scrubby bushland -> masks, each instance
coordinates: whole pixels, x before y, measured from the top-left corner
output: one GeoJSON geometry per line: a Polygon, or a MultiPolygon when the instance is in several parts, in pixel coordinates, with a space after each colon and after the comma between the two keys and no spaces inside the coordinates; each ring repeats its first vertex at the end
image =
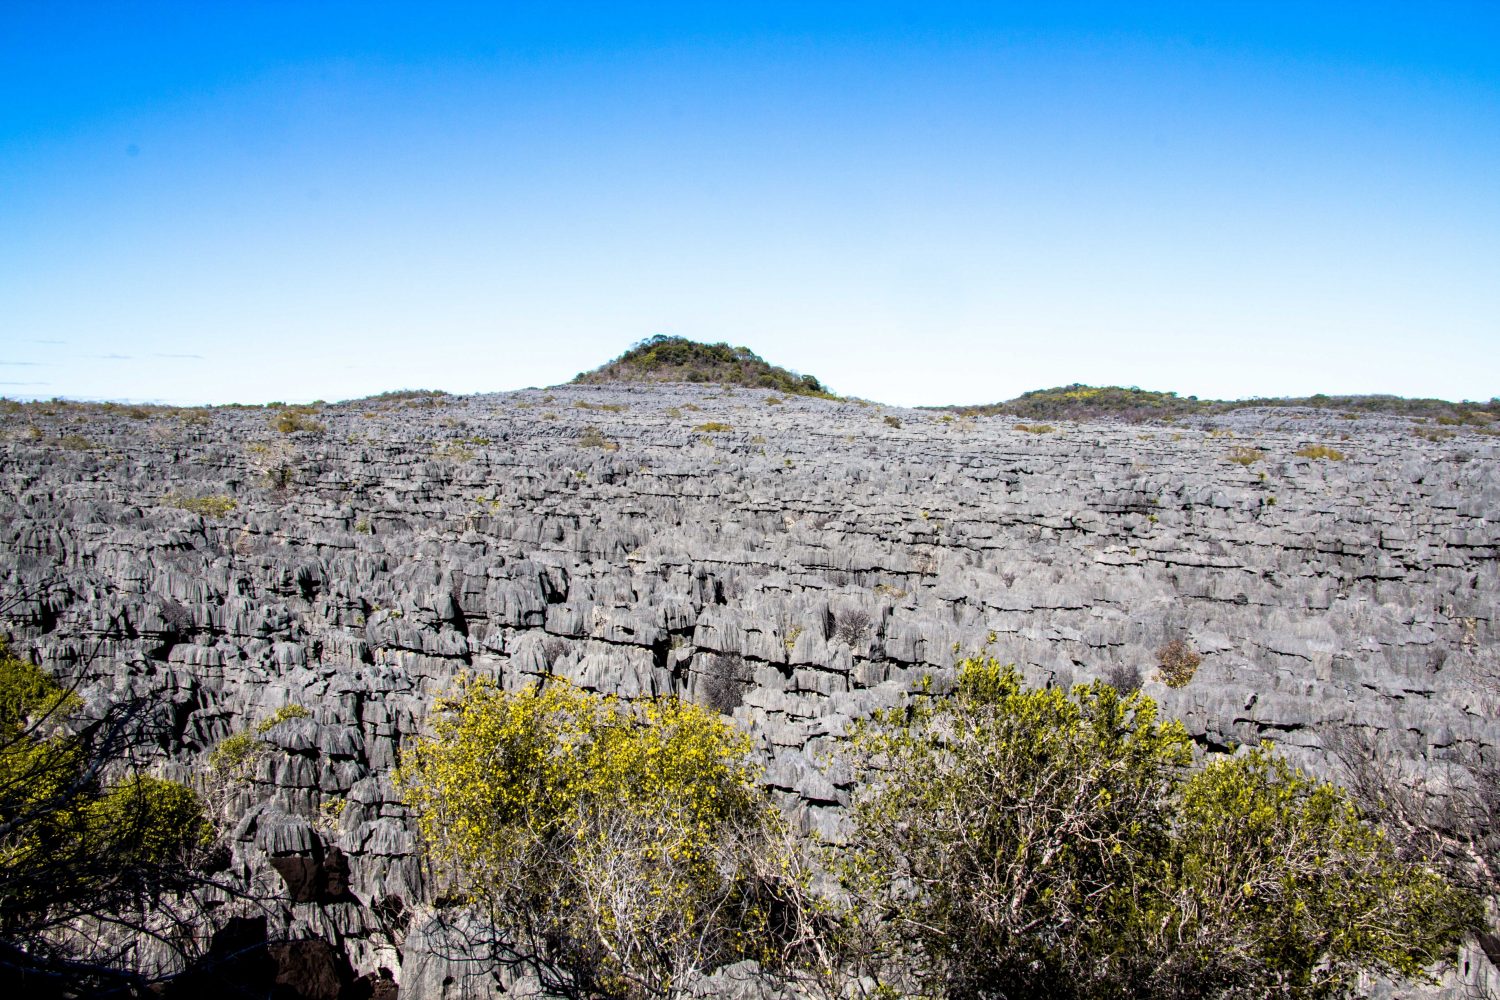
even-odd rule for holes
{"type": "Polygon", "coordinates": [[[1096,387],[1077,383],[1071,385],[1029,391],[1011,400],[984,405],[934,407],[972,416],[1014,416],[1028,419],[1084,421],[1106,419],[1140,422],[1198,415],[1225,413],[1250,407],[1294,407],[1431,417],[1442,423],[1483,426],[1500,417],[1500,398],[1484,403],[1456,403],[1443,400],[1382,395],[1338,396],[1319,394],[1308,397],[1256,398],[1237,400],[1201,400],[1195,396],[1180,396],[1176,393],[1115,386],[1096,387]]]}
{"type": "Polygon", "coordinates": [[[429,719],[429,733],[408,751],[396,776],[449,898],[484,908],[517,956],[551,991],[573,997],[621,998],[677,996],[697,973],[751,957],[771,969],[799,942],[802,887],[781,817],[758,785],[748,738],[708,710],[670,698],[636,708],[553,681],[511,694],[483,681],[469,681],[438,703],[429,719]]]}
{"type": "Polygon", "coordinates": [[[1206,405],[1194,397],[1180,397],[1175,393],[1116,387],[1096,387],[1078,384],[1030,391],[1007,402],[979,406],[947,407],[972,416],[1008,415],[1035,420],[1089,420],[1111,417],[1131,421],[1168,418],[1197,412],[1206,405]]]}
{"type": "Polygon", "coordinates": [[[97,717],[84,716],[81,699],[0,643],[0,981],[13,996],[90,995],[110,989],[123,989],[136,978],[129,967],[134,934],[146,934],[175,949],[191,937],[196,912],[183,907],[183,893],[200,882],[197,872],[213,835],[197,796],[190,788],[143,773],[132,756],[149,737],[138,706],[118,706],[97,717]]]}
{"type": "Polygon", "coordinates": [[[258,474],[260,485],[283,496],[290,492],[296,484],[298,473],[302,460],[302,453],[284,438],[267,441],[254,441],[245,447],[250,466],[258,474]]]}
{"type": "Polygon", "coordinates": [[[983,657],[962,663],[956,693],[947,697],[918,696],[913,708],[878,713],[851,741],[858,794],[853,810],[854,829],[839,870],[851,900],[846,961],[895,992],[955,998],[1010,997],[1314,998],[1346,995],[1362,970],[1413,977],[1448,957],[1483,916],[1479,903],[1424,865],[1400,859],[1381,833],[1359,818],[1346,792],[1300,774],[1262,747],[1191,770],[1192,744],[1179,722],[1159,722],[1153,701],[1100,683],[1064,691],[1024,689],[1013,670],[983,657]]]}
{"type": "Polygon", "coordinates": [[[813,376],[799,374],[768,363],[746,347],[733,347],[725,343],[704,344],[681,337],[658,335],[636,344],[617,359],[591,372],[579,374],[573,381],[580,384],[596,384],[614,381],[651,382],[701,382],[765,388],[791,394],[836,398],[813,376]]]}

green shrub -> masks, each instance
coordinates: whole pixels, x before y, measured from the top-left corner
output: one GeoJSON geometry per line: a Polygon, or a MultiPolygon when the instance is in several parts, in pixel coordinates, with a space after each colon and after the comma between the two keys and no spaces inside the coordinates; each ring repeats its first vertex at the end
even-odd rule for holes
{"type": "Polygon", "coordinates": [[[963,661],[956,693],[948,698],[920,697],[912,709],[881,712],[855,732],[853,766],[860,791],[853,808],[854,830],[840,874],[873,938],[880,977],[901,992],[957,997],[1045,995],[1043,983],[1054,983],[1060,995],[1087,995],[1087,987],[1122,971],[1107,959],[1115,938],[1130,929],[1132,872],[1163,852],[1173,776],[1191,761],[1191,743],[1179,723],[1158,723],[1153,703],[1100,684],[1073,692],[1024,690],[1014,672],[987,657],[963,661]]]}
{"type": "Polygon", "coordinates": [[[1235,446],[1230,448],[1226,456],[1227,461],[1247,467],[1266,458],[1266,453],[1260,449],[1249,446],[1235,446]]]}
{"type": "Polygon", "coordinates": [[[78,434],[70,434],[62,436],[58,440],[58,444],[62,449],[76,451],[91,450],[94,446],[88,438],[78,434]]]}
{"type": "Polygon", "coordinates": [[[902,424],[901,420],[897,417],[893,415],[885,415],[883,418],[884,423],[889,426],[895,428],[900,428],[902,424]]]}
{"type": "Polygon", "coordinates": [[[1015,423],[1012,429],[1025,433],[1036,434],[1045,434],[1054,432],[1056,428],[1047,424],[1021,423],[1015,423]]]}
{"type": "Polygon", "coordinates": [[[734,429],[730,424],[717,421],[709,421],[698,425],[693,428],[694,432],[709,433],[725,433],[730,432],[734,429]]]}
{"type": "Polygon", "coordinates": [[[1307,997],[1346,996],[1364,973],[1422,979],[1430,966],[1453,958],[1462,939],[1483,922],[1479,900],[1459,891],[1424,865],[1402,861],[1379,830],[1361,820],[1345,790],[1307,776],[1273,754],[1268,744],[1228,759],[1212,760],[1183,783],[1175,797],[1169,875],[1156,910],[1163,916],[1149,951],[1190,955],[1173,984],[1177,993],[1307,997]]]}
{"type": "Polygon", "coordinates": [[[236,732],[220,741],[210,753],[208,760],[209,767],[218,778],[232,782],[242,781],[250,777],[258,762],[272,750],[271,746],[259,738],[277,726],[291,719],[310,717],[309,710],[298,704],[288,704],[276,710],[248,730],[236,732]]]}
{"type": "Polygon", "coordinates": [[[250,732],[234,733],[220,741],[209,754],[208,763],[212,771],[220,777],[235,780],[246,778],[254,764],[267,750],[266,745],[250,732]]]}
{"type": "Polygon", "coordinates": [[[845,957],[892,995],[1044,998],[1319,998],[1345,995],[1363,972],[1412,976],[1455,954],[1466,933],[1480,925],[1483,907],[1422,864],[1404,861],[1357,815],[1343,791],[1301,775],[1262,747],[1191,772],[1192,743],[1180,723],[1159,721],[1154,701],[1138,693],[1128,696],[1101,682],[1064,691],[1026,689],[1012,669],[984,656],[961,663],[956,692],[941,698],[919,691],[911,708],[878,713],[855,730],[849,752],[857,789],[852,831],[836,869],[852,903],[843,934],[845,957]]]}
{"type": "Polygon", "coordinates": [[[0,736],[9,742],[42,720],[51,720],[56,724],[82,707],[82,700],[73,692],[62,687],[39,667],[12,654],[7,643],[0,639],[0,736]]]}

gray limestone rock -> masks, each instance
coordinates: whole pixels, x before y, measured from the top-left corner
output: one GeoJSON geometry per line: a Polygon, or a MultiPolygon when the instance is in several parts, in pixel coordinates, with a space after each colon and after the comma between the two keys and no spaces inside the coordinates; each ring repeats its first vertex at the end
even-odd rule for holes
{"type": "Polygon", "coordinates": [[[1326,740],[1342,728],[1382,734],[1417,778],[1436,778],[1452,761],[1500,755],[1500,444],[1466,427],[1450,440],[1425,440],[1405,417],[1251,408],[1171,425],[1060,424],[1054,434],[1025,434],[1005,420],[902,410],[897,429],[875,407],[709,386],[566,386],[489,396],[357,401],[322,408],[323,434],[278,434],[258,408],[214,408],[188,424],[165,410],[142,422],[109,407],[40,403],[0,415],[0,611],[15,643],[98,705],[138,696],[161,712],[174,773],[201,774],[213,745],[291,703],[310,710],[261,734],[270,751],[228,799],[238,863],[265,874],[270,858],[312,857],[336,844],[347,859],[350,897],[299,920],[340,944],[360,975],[391,967],[410,996],[489,996],[514,986],[449,954],[472,928],[433,913],[410,819],[387,776],[435,698],[469,672],[514,690],[551,672],[628,699],[670,694],[710,700],[753,734],[770,785],[802,829],[838,839],[850,789],[829,754],[852,720],[900,702],[924,676],[944,690],[962,653],[985,650],[1017,665],[1031,683],[1070,684],[1133,672],[1206,751],[1272,738],[1301,765],[1337,777],[1326,740]],[[1173,690],[1160,682],[1157,651],[1177,638],[1203,657],[1192,682],[1173,690]],[[1346,461],[1312,461],[1294,454],[1306,443],[1335,443],[1346,461]],[[1267,455],[1247,468],[1228,459],[1239,444],[1267,455]],[[66,433],[96,442],[87,452],[57,446],[66,433]],[[730,434],[693,432],[709,420],[733,425],[730,434]],[[709,682],[727,663],[736,671],[728,687],[709,682]],[[589,427],[616,447],[589,447],[589,427]]]}

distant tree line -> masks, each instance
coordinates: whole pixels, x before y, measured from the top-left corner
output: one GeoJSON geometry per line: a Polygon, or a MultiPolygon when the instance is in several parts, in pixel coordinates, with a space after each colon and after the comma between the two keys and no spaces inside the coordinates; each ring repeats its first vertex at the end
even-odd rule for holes
{"type": "Polygon", "coordinates": [[[1424,398],[1407,398],[1389,395],[1315,395],[1304,397],[1261,397],[1239,400],[1213,400],[1133,387],[1107,386],[1099,387],[1076,383],[1065,386],[1029,391],[1011,400],[989,404],[932,408],[972,416],[1010,416],[1033,420],[1095,420],[1104,418],[1135,422],[1224,413],[1250,407],[1297,407],[1427,418],[1442,424],[1466,424],[1485,427],[1500,416],[1500,398],[1482,402],[1457,402],[1424,398]]]}

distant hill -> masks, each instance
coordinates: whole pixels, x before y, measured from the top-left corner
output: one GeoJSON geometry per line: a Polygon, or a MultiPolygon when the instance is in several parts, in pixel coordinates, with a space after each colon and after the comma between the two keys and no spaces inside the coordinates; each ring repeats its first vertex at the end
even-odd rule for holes
{"type": "Polygon", "coordinates": [[[1194,396],[1180,396],[1173,392],[1114,386],[1095,387],[1077,383],[1067,386],[1029,391],[1009,401],[981,405],[930,407],[975,416],[1011,416],[1028,419],[1081,421],[1112,418],[1132,422],[1167,419],[1194,414],[1220,413],[1250,407],[1303,407],[1436,418],[1439,424],[1486,424],[1500,418],[1500,400],[1478,403],[1378,395],[1335,396],[1319,394],[1308,397],[1260,398],[1237,400],[1204,400],[1194,396]]]}
{"type": "Polygon", "coordinates": [[[769,363],[747,348],[731,346],[725,343],[704,344],[678,336],[657,335],[636,344],[618,358],[592,371],[578,374],[572,384],[598,384],[612,382],[688,382],[721,384],[770,389],[790,394],[835,398],[816,377],[797,373],[769,363]]]}

